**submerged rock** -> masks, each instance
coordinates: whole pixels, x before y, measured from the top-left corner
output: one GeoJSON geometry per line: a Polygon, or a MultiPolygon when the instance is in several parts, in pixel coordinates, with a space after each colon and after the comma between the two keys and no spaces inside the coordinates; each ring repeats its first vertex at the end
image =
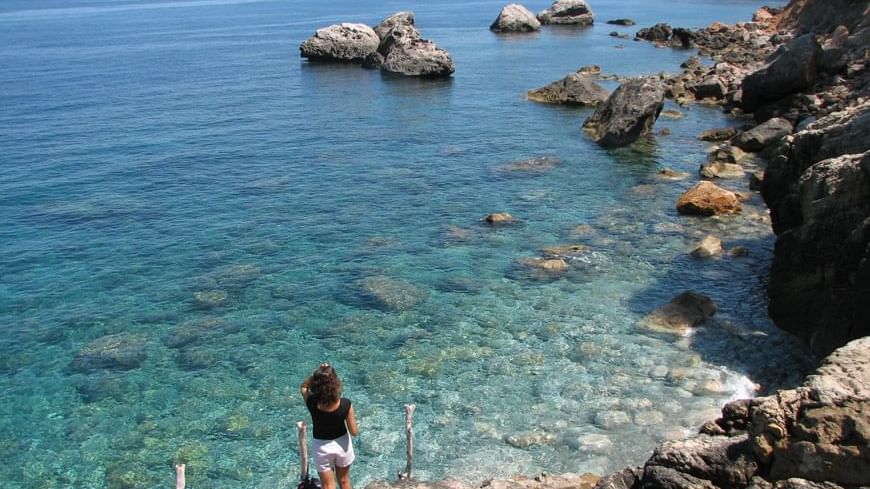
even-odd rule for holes
{"type": "Polygon", "coordinates": [[[618,19],[614,19],[606,21],[607,24],[624,26],[632,26],[636,24],[634,20],[626,18],[622,18],[618,19]]]}
{"type": "Polygon", "coordinates": [[[73,360],[70,367],[73,371],[85,373],[96,370],[109,369],[130,370],[138,367],[146,357],[145,346],[147,338],[142,334],[120,333],[101,337],[91,342],[81,349],[73,360]]]}
{"type": "Polygon", "coordinates": [[[373,302],[381,308],[392,311],[400,311],[410,309],[425,300],[428,294],[422,289],[406,281],[385,276],[366,277],[358,282],[358,287],[363,297],[373,302]]]}
{"type": "Polygon", "coordinates": [[[691,255],[700,258],[707,258],[721,255],[723,251],[722,241],[718,238],[709,234],[692,250],[691,255]]]}
{"type": "Polygon", "coordinates": [[[687,291],[675,297],[668,303],[656,309],[641,321],[641,326],[655,331],[680,334],[684,334],[690,327],[696,326],[715,314],[717,307],[710,297],[687,291]]]}
{"type": "Polygon", "coordinates": [[[556,0],[550,7],[538,13],[537,17],[540,22],[545,25],[551,24],[572,25],[590,25],[594,23],[594,15],[584,0],[556,0]]]}
{"type": "Polygon", "coordinates": [[[708,181],[701,181],[682,195],[678,200],[676,206],[677,210],[680,214],[699,215],[704,216],[736,214],[741,212],[742,207],[736,194],[732,192],[725,190],[708,181]]]}
{"type": "Polygon", "coordinates": [[[628,80],[620,85],[596,110],[583,124],[584,130],[599,144],[605,147],[618,147],[630,144],[642,136],[651,132],[653,126],[664,105],[664,86],[658,78],[650,77],[641,77],[628,80]]]}
{"type": "Polygon", "coordinates": [[[300,48],[301,56],[310,60],[321,61],[338,61],[361,62],[370,54],[377,50],[380,39],[373,29],[363,24],[343,23],[316,30],[313,36],[301,44],[300,48]]]}
{"type": "Polygon", "coordinates": [[[593,75],[583,71],[578,71],[548,85],[527,92],[528,99],[539,102],[586,106],[596,106],[606,100],[608,96],[608,92],[594,81],[593,75]]]}
{"type": "Polygon", "coordinates": [[[495,21],[491,24],[490,29],[495,32],[532,32],[540,30],[541,24],[532,12],[522,5],[518,4],[509,4],[503,8],[495,21]]]}

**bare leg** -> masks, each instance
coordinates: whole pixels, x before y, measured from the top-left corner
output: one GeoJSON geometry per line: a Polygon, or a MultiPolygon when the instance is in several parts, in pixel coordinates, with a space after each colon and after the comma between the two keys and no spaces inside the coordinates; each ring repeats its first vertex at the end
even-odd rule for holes
{"type": "Polygon", "coordinates": [[[333,471],[329,471],[323,472],[318,471],[319,477],[321,481],[322,485],[322,489],[335,489],[336,484],[335,483],[335,477],[333,471]]]}
{"type": "Polygon", "coordinates": [[[344,467],[340,467],[336,466],[335,469],[339,484],[341,489],[352,489],[351,481],[349,473],[350,473],[350,466],[344,467]]]}

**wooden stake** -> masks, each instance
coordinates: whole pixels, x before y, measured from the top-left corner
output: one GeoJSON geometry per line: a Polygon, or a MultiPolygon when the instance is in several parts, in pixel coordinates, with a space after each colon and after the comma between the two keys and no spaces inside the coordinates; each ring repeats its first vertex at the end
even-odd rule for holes
{"type": "Polygon", "coordinates": [[[308,476],[308,462],[307,439],[307,428],[305,422],[301,421],[297,423],[299,441],[300,461],[301,465],[300,480],[305,480],[308,476]]]}
{"type": "Polygon", "coordinates": [[[176,474],[176,489],[185,489],[185,464],[175,464],[176,474]]]}
{"type": "Polygon", "coordinates": [[[413,478],[412,477],[413,453],[414,449],[413,421],[413,416],[416,406],[412,404],[404,404],[406,426],[407,446],[407,463],[405,472],[398,475],[400,480],[413,478]]]}

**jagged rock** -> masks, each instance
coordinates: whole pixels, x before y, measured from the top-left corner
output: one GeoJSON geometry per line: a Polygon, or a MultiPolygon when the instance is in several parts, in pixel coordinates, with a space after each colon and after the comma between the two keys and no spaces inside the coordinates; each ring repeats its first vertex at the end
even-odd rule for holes
{"type": "Polygon", "coordinates": [[[738,134],[733,140],[734,145],[747,151],[755,152],[760,151],[776,142],[783,137],[791,134],[793,127],[788,120],[780,118],[773,118],[753,128],[738,134]]]}
{"type": "Polygon", "coordinates": [[[675,297],[668,303],[658,308],[643,319],[640,323],[644,328],[662,332],[684,334],[688,328],[696,326],[715,314],[717,308],[712,299],[706,296],[688,291],[686,291],[675,297]]]}
{"type": "Polygon", "coordinates": [[[301,56],[315,61],[346,61],[361,62],[370,54],[377,50],[380,39],[373,29],[363,24],[343,23],[316,30],[313,36],[300,45],[301,56]]]}
{"type": "Polygon", "coordinates": [[[371,301],[381,308],[392,311],[400,311],[410,309],[426,299],[427,293],[422,289],[406,281],[385,276],[366,277],[358,282],[358,288],[364,298],[371,301]]]}
{"type": "Polygon", "coordinates": [[[495,21],[491,24],[490,29],[495,32],[531,32],[540,30],[541,24],[532,12],[522,5],[518,4],[509,4],[503,8],[495,21]]]}
{"type": "Polygon", "coordinates": [[[739,199],[734,193],[723,189],[708,181],[702,181],[690,189],[679,198],[676,205],[677,211],[682,214],[709,216],[716,215],[724,215],[741,213],[742,208],[739,199]]]}
{"type": "Polygon", "coordinates": [[[642,476],[643,472],[642,468],[637,467],[635,468],[626,468],[621,471],[601,478],[594,487],[594,489],[633,489],[640,480],[642,476]]]}
{"type": "Polygon", "coordinates": [[[719,128],[706,130],[701,133],[698,137],[699,140],[714,142],[727,141],[737,134],[737,129],[732,127],[726,128],[719,128]]]}
{"type": "Polygon", "coordinates": [[[688,87],[689,91],[693,93],[696,99],[702,99],[706,98],[721,99],[725,97],[727,91],[726,86],[717,75],[711,75],[688,87]]]}
{"type": "Polygon", "coordinates": [[[485,222],[492,225],[498,225],[511,224],[517,221],[515,219],[511,214],[504,212],[500,213],[492,213],[486,216],[484,219],[485,222]]]}
{"type": "Polygon", "coordinates": [[[815,82],[817,60],[821,53],[821,48],[812,34],[806,34],[782,46],[770,56],[765,66],[745,77],[741,85],[742,93],[742,109],[746,112],[752,112],[763,104],[777,100],[785,96],[799,91],[809,87],[815,82]]]}
{"type": "Polygon", "coordinates": [[[381,68],[384,72],[422,78],[443,78],[448,77],[456,70],[453,61],[449,53],[432,42],[419,37],[419,33],[413,26],[403,25],[398,25],[388,32],[378,48],[378,52],[384,54],[385,58],[381,68]]]}
{"type": "Polygon", "coordinates": [[[798,224],[779,232],[768,292],[770,297],[769,312],[780,326],[808,340],[814,351],[824,353],[853,338],[870,334],[870,246],[870,151],[857,155],[846,155],[821,161],[808,168],[799,179],[797,193],[784,204],[793,206],[798,224]]]}
{"type": "Polygon", "coordinates": [[[692,250],[691,255],[700,258],[707,258],[721,255],[723,251],[722,243],[720,239],[712,235],[708,235],[692,250]]]}
{"type": "MultiPolygon", "coordinates": [[[[656,450],[645,466],[644,483],[647,483],[648,468],[661,466],[715,485],[712,487],[745,487],[760,466],[753,455],[739,449],[741,445],[748,445],[748,436],[744,434],[732,437],[699,435],[691,439],[664,442],[656,450]]],[[[655,484],[655,479],[648,481],[655,484]]]]}
{"type": "Polygon", "coordinates": [[[376,26],[373,29],[380,39],[384,39],[389,32],[396,26],[415,26],[415,17],[413,12],[407,11],[400,11],[384,19],[376,26]]]}
{"type": "Polygon", "coordinates": [[[632,19],[624,18],[619,19],[608,20],[606,24],[625,26],[632,26],[636,24],[632,19]]]}
{"type": "Polygon", "coordinates": [[[583,127],[597,143],[605,147],[618,147],[630,144],[643,135],[650,133],[664,103],[664,86],[659,79],[652,77],[641,77],[631,79],[621,84],[595,112],[584,122],[583,127]]]}
{"type": "Polygon", "coordinates": [[[537,17],[540,22],[545,25],[552,24],[575,25],[590,25],[594,23],[594,15],[584,0],[556,0],[550,7],[538,13],[537,17]]]}
{"type": "Polygon", "coordinates": [[[138,367],[146,357],[145,346],[147,338],[143,335],[130,333],[120,333],[101,337],[91,342],[81,349],[73,360],[70,366],[71,370],[85,373],[97,370],[109,369],[130,370],[138,367]]]}
{"type": "Polygon", "coordinates": [[[526,96],[531,100],[540,102],[587,106],[596,106],[606,100],[608,96],[608,92],[594,81],[593,75],[578,71],[548,85],[529,91],[526,96]]]}
{"type": "Polygon", "coordinates": [[[711,179],[719,178],[722,179],[738,179],[744,177],[744,170],[742,166],[732,163],[727,163],[719,161],[702,164],[699,171],[701,177],[711,179]]]}
{"type": "Polygon", "coordinates": [[[647,41],[661,43],[665,43],[671,39],[673,35],[673,29],[667,23],[658,23],[651,27],[641,29],[637,32],[635,37],[638,39],[642,39],[647,41]]]}
{"type": "Polygon", "coordinates": [[[375,52],[368,55],[364,60],[361,67],[368,69],[381,69],[384,61],[384,57],[381,53],[375,52]]]}
{"type": "MultiPolygon", "coordinates": [[[[870,482],[870,420],[867,413],[870,408],[870,336],[850,342],[829,356],[803,386],[796,389],[779,391],[770,396],[732,401],[725,405],[720,418],[702,428],[704,433],[688,440],[664,442],[647,461],[642,472],[630,488],[690,488],[819,489],[867,486],[870,482]]],[[[615,476],[606,476],[599,481],[599,488],[604,489],[603,482],[613,480],[615,476]]],[[[628,480],[638,472],[630,469],[628,480]]]]}

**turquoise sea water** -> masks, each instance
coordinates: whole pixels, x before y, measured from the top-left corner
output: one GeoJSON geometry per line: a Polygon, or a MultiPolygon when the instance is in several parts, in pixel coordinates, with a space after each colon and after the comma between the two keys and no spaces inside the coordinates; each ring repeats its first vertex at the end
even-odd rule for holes
{"type": "MultiPolygon", "coordinates": [[[[0,480],[5,488],[168,487],[174,461],[186,461],[190,488],[293,487],[298,470],[295,422],[308,417],[296,391],[301,380],[323,359],[336,365],[362,425],[354,483],[393,477],[404,465],[403,403],[416,403],[416,472],[419,478],[457,477],[467,481],[541,471],[603,472],[643,461],[657,441],[691,432],[731,397],[797,382],[806,368],[805,351],[767,319],[763,281],[774,243],[762,201],[754,194],[740,217],[707,220],[677,216],[673,202],[692,184],[709,145],[694,138],[703,129],[738,123],[707,107],[680,108],[683,119],[660,118],[656,126],[672,132],[627,149],[604,151],[587,140],[578,128],[590,111],[534,104],[523,94],[589,63],[623,76],[675,70],[691,54],[607,36],[613,30],[629,32],[659,21],[690,27],[749,18],[758,1],[594,1],[597,24],[589,29],[551,28],[534,35],[499,37],[487,31],[502,2],[172,1],[6,1],[0,4],[0,349],[0,480]],[[317,28],[341,21],[373,23],[402,8],[415,11],[422,34],[452,52],[458,71],[450,81],[401,80],[351,66],[309,64],[298,57],[298,45],[317,28]],[[718,321],[683,338],[638,329],[637,320],[685,288],[708,294],[719,304],[718,321]],[[540,274],[523,267],[521,261],[557,244],[584,244],[565,274],[540,274]],[[84,364],[75,356],[93,342],[115,338],[127,343],[125,366],[84,364]],[[749,250],[747,258],[693,259],[687,252],[708,232],[749,250]],[[504,210],[520,219],[514,226],[487,228],[480,218],[504,210]],[[691,174],[679,182],[657,177],[664,166],[691,174]],[[608,26],[603,21],[622,16],[637,20],[634,28],[608,26]],[[550,164],[524,170],[513,163],[539,157],[550,164]],[[365,291],[368,286],[382,291],[386,304],[365,291]]],[[[722,184],[743,191],[746,180],[722,184]]],[[[537,12],[549,2],[526,3],[537,12]]]]}

